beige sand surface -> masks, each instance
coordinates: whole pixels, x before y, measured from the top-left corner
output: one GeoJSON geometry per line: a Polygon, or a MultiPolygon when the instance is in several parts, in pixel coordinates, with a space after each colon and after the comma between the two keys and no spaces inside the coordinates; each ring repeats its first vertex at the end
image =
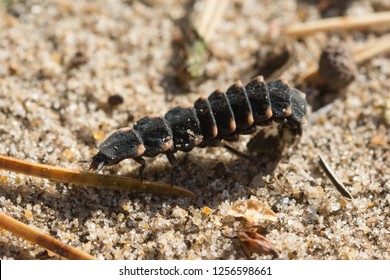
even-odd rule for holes
{"type": "MultiPolygon", "coordinates": [[[[298,144],[287,149],[272,175],[265,174],[264,169],[219,148],[194,149],[183,164],[176,183],[195,192],[198,196],[192,199],[150,195],[131,195],[124,192],[91,189],[0,171],[0,210],[21,221],[101,259],[246,259],[237,241],[223,235],[234,236],[244,222],[227,214],[233,203],[255,196],[270,207],[277,214],[278,222],[262,221],[260,231],[280,252],[279,259],[390,259],[390,253],[390,193],[390,134],[389,129],[390,91],[390,56],[379,56],[360,66],[358,77],[345,92],[333,101],[329,110],[305,126],[303,136],[298,144]],[[344,200],[320,168],[317,155],[319,151],[356,199],[351,202],[344,200]]],[[[187,16],[188,1],[28,1],[0,7],[0,154],[26,160],[77,169],[87,168],[78,162],[97,152],[96,145],[112,132],[148,114],[163,113],[178,104],[194,102],[200,94],[208,95],[219,86],[225,89],[239,79],[245,83],[249,81],[257,57],[264,58],[281,36],[283,26],[320,17],[317,7],[308,1],[279,0],[251,1],[234,1],[226,13],[210,46],[213,54],[206,63],[206,78],[200,82],[191,81],[187,91],[176,82],[174,67],[178,59],[177,45],[178,24],[187,16]],[[69,63],[78,51],[86,56],[85,64],[69,69],[69,63]],[[124,98],[124,103],[114,108],[107,105],[107,98],[118,93],[124,98]]],[[[373,31],[358,31],[329,34],[314,34],[295,43],[296,62],[282,75],[293,84],[299,74],[316,62],[321,50],[332,36],[359,45],[390,30],[383,27],[373,31]]],[[[56,255],[4,231],[0,231],[0,259],[58,259],[56,255]]],[[[144,174],[147,179],[169,182],[170,165],[164,156],[148,159],[148,167],[144,174]]],[[[347,9],[346,14],[359,15],[390,8],[385,1],[354,1],[347,9]]],[[[128,160],[104,170],[104,174],[119,174],[137,177],[138,163],[128,160]]],[[[250,137],[244,137],[235,147],[243,152],[250,137]]],[[[319,92],[310,90],[310,101],[319,92]]],[[[184,154],[178,152],[178,158],[184,162],[184,154]]],[[[253,255],[259,259],[272,257],[253,255]]]]}

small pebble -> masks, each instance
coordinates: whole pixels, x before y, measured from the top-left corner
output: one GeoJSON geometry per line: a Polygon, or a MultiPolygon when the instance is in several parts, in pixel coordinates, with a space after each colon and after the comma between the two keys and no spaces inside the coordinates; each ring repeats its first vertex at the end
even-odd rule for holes
{"type": "Polygon", "coordinates": [[[325,48],[322,52],[320,59],[319,66],[319,73],[323,80],[324,79],[328,87],[333,90],[338,90],[347,87],[356,77],[358,72],[356,63],[352,52],[350,47],[343,43],[331,41],[325,48]]]}
{"type": "Polygon", "coordinates": [[[24,216],[28,219],[32,218],[33,214],[31,210],[27,209],[24,211],[24,216]]]}
{"type": "Polygon", "coordinates": [[[8,177],[6,175],[2,175],[0,179],[1,182],[4,183],[8,181],[8,177]]]}
{"type": "Polygon", "coordinates": [[[111,106],[117,106],[123,103],[124,102],[124,98],[119,94],[116,94],[109,96],[108,100],[108,104],[111,106]]]}

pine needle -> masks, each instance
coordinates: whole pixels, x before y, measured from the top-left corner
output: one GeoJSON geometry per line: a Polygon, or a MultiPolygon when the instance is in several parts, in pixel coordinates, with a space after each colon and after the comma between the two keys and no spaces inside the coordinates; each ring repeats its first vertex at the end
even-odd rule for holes
{"type": "Polygon", "coordinates": [[[177,186],[172,186],[169,184],[159,183],[151,181],[143,181],[141,184],[140,180],[127,177],[119,176],[105,175],[94,173],[74,170],[42,164],[33,163],[0,155],[0,169],[6,170],[27,175],[48,179],[60,182],[69,183],[77,185],[88,186],[99,188],[114,190],[122,190],[139,193],[151,193],[169,195],[181,195],[191,197],[195,197],[194,193],[184,188],[177,186]]]}
{"type": "Polygon", "coordinates": [[[0,213],[0,227],[16,235],[33,243],[43,247],[65,258],[73,260],[96,260],[96,258],[88,254],[73,247],[63,243],[56,239],[50,236],[32,228],[23,223],[18,221],[3,213],[0,213]]]}
{"type": "Polygon", "coordinates": [[[306,22],[302,23],[294,24],[285,28],[285,34],[294,37],[302,37],[316,32],[327,31],[325,32],[334,31],[357,29],[366,29],[372,27],[382,27],[386,24],[390,25],[390,12],[388,11],[386,12],[374,13],[366,15],[360,16],[351,16],[335,17],[306,22]]]}

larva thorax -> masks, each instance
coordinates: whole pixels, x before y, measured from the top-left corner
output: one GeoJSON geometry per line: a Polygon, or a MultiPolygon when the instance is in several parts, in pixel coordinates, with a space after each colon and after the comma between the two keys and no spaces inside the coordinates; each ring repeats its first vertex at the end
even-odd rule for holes
{"type": "Polygon", "coordinates": [[[207,98],[201,97],[195,102],[193,107],[176,107],[168,111],[163,117],[159,116],[146,117],[136,122],[132,129],[124,128],[115,132],[99,145],[99,152],[91,159],[90,168],[98,171],[105,165],[115,164],[127,158],[132,158],[143,165],[140,172],[141,179],[145,162],[141,157],[153,157],[159,154],[166,154],[171,163],[175,162],[174,155],[177,150],[188,152],[197,146],[199,147],[214,146],[222,140],[229,141],[237,141],[240,134],[248,134],[254,132],[256,126],[263,126],[270,125],[273,121],[286,124],[293,134],[300,135],[302,131],[302,125],[305,121],[306,111],[306,102],[303,93],[294,88],[290,88],[287,83],[282,80],[278,80],[268,83],[264,82],[262,77],[258,76],[244,87],[240,81],[229,87],[225,93],[219,89],[215,91],[207,98]]]}

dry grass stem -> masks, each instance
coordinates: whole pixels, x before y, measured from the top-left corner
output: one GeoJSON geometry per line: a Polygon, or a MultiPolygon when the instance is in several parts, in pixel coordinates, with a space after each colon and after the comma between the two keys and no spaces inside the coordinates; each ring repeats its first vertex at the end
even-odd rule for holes
{"type": "Polygon", "coordinates": [[[334,31],[356,29],[365,29],[376,26],[382,26],[387,23],[390,27],[390,12],[381,12],[377,13],[370,14],[363,16],[353,16],[335,17],[326,19],[322,19],[303,23],[294,24],[285,28],[285,34],[296,37],[301,37],[315,32],[326,31],[334,31]]]}
{"type": "Polygon", "coordinates": [[[191,197],[195,196],[194,193],[184,188],[177,186],[172,186],[168,184],[159,183],[145,180],[141,183],[139,180],[127,177],[119,176],[104,175],[95,173],[74,170],[42,164],[28,162],[0,155],[0,169],[11,171],[28,175],[66,183],[71,183],[77,185],[90,186],[100,188],[115,190],[123,190],[132,192],[151,193],[169,195],[181,195],[191,197]]]}
{"type": "Polygon", "coordinates": [[[356,64],[360,64],[376,56],[387,52],[390,51],[390,34],[388,34],[370,42],[364,47],[357,49],[354,52],[356,64]]]}
{"type": "Polygon", "coordinates": [[[56,239],[50,236],[36,230],[30,227],[25,224],[14,219],[3,213],[0,213],[0,227],[16,235],[33,243],[43,247],[65,258],[73,260],[95,260],[96,258],[86,253],[76,249],[68,245],[63,243],[56,239]]]}
{"type": "Polygon", "coordinates": [[[340,180],[335,176],[333,171],[329,166],[324,160],[320,154],[318,154],[321,168],[325,171],[326,174],[332,182],[341,195],[345,198],[352,201],[353,197],[340,180]]]}
{"type": "Polygon", "coordinates": [[[223,0],[219,1],[211,0],[204,0],[202,4],[203,5],[198,16],[196,17],[194,25],[199,35],[204,39],[206,43],[209,43],[218,25],[222,19],[226,9],[228,7],[230,0],[223,0]]]}

